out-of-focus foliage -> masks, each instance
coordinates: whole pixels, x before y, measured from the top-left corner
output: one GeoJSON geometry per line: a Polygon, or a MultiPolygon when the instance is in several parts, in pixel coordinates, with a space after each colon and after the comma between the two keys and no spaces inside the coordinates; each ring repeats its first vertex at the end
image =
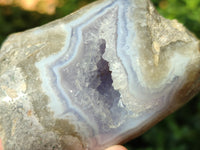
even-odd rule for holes
{"type": "MultiPolygon", "coordinates": [[[[200,95],[195,97],[192,101],[175,113],[171,115],[140,137],[130,142],[125,145],[129,150],[199,150],[200,148],[199,137],[200,139],[200,95]]],[[[55,14],[51,16],[46,15],[42,15],[36,12],[30,12],[24,11],[16,7],[0,7],[0,46],[9,33],[17,32],[32,28],[46,23],[50,21],[64,16],[72,12],[82,6],[95,0],[60,0],[59,6],[56,10],[55,14]]],[[[186,27],[200,38],[200,0],[152,0],[152,1],[162,15],[170,19],[177,19],[185,25],[186,27]]]]}
{"type": "Polygon", "coordinates": [[[0,0],[0,5],[13,5],[18,6],[25,10],[34,11],[36,11],[40,13],[49,14],[54,14],[55,12],[56,7],[59,5],[59,0],[0,0]]]}
{"type": "Polygon", "coordinates": [[[200,148],[199,140],[200,134],[200,95],[198,96],[197,96],[190,102],[185,106],[159,123],[140,137],[134,140],[133,140],[125,145],[128,149],[129,150],[199,150],[200,148]]]}
{"type": "MultiPolygon", "coordinates": [[[[1,44],[9,34],[16,32],[22,31],[47,23],[58,18],[60,18],[72,12],[85,5],[94,1],[96,0],[59,0],[59,3],[57,8],[56,9],[56,13],[53,15],[39,14],[39,13],[35,11],[35,12],[26,11],[17,7],[15,6],[17,5],[12,6],[8,5],[9,6],[5,5],[0,6],[0,46],[1,44]]],[[[48,1],[53,1],[51,0],[45,0],[48,1]]],[[[45,4],[41,4],[42,6],[45,4]]],[[[39,3],[38,6],[40,6],[39,3]]],[[[50,3],[45,3],[48,4],[50,3]]],[[[46,8],[45,6],[44,9],[46,8]]],[[[8,0],[4,0],[6,1],[8,0]]],[[[12,1],[14,0],[10,0],[12,1]]]]}
{"type": "Polygon", "coordinates": [[[200,38],[200,0],[152,0],[153,2],[157,7],[159,12],[164,16],[170,19],[177,19],[185,25],[189,30],[193,32],[200,38]]]}

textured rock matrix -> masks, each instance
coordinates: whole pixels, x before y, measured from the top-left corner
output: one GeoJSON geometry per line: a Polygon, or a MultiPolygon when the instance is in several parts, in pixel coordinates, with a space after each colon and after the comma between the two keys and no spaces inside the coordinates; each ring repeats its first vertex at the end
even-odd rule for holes
{"type": "Polygon", "coordinates": [[[121,143],[131,137],[135,137],[141,134],[166,116],[180,107],[199,91],[200,83],[200,59],[199,40],[179,23],[175,20],[170,21],[159,16],[149,0],[100,0],[85,7],[70,15],[40,27],[23,32],[10,35],[3,45],[0,51],[0,134],[5,150],[91,150],[101,150],[113,144],[121,143]]]}

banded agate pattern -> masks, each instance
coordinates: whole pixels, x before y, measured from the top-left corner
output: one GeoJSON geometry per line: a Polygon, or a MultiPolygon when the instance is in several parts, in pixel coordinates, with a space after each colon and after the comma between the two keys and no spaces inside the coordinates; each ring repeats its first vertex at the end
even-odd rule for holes
{"type": "MultiPolygon", "coordinates": [[[[163,43],[150,38],[148,38],[143,42],[140,36],[148,36],[149,32],[147,28],[154,29],[155,23],[152,28],[149,24],[148,20],[154,12],[151,3],[145,1],[138,3],[134,1],[110,0],[99,4],[95,7],[90,8],[91,10],[80,17],[64,25],[67,35],[65,45],[60,52],[44,59],[37,63],[36,65],[40,71],[40,76],[42,80],[43,88],[51,101],[49,105],[57,117],[75,120],[78,131],[86,141],[92,145],[88,146],[93,149],[109,143],[119,143],[124,135],[131,135],[136,127],[143,126],[144,122],[150,118],[154,120],[156,116],[165,110],[170,105],[169,101],[173,99],[176,93],[182,86],[182,81],[184,84],[184,74],[186,66],[190,63],[191,58],[176,52],[170,54],[166,53],[164,57],[153,53],[156,49],[151,51],[151,42],[157,42],[158,45],[163,43]],[[156,82],[152,82],[145,79],[148,73],[155,76],[159,74],[156,80],[153,76],[152,78],[156,82]],[[148,49],[148,53],[150,58],[146,58],[144,49],[148,49]],[[145,65],[142,61],[147,59],[149,62],[145,65]],[[143,12],[139,9],[149,8],[143,12]],[[149,70],[143,71],[147,65],[149,70]],[[164,74],[161,69],[167,70],[164,74]],[[158,61],[156,57],[161,57],[158,61]],[[140,21],[141,18],[146,21],[140,21]],[[147,27],[142,29],[143,25],[147,27]],[[179,65],[174,63],[178,61],[179,65]]],[[[170,44],[179,40],[185,42],[189,42],[192,38],[185,34],[185,41],[179,37],[167,43],[166,51],[174,48],[170,44]]],[[[173,26],[165,20],[163,21],[165,25],[173,26]]],[[[166,32],[175,27],[168,28],[166,32]]],[[[162,21],[163,17],[157,17],[162,21]]],[[[162,38],[168,38],[167,36],[162,38]]]]}
{"type": "Polygon", "coordinates": [[[3,141],[5,149],[44,149],[91,150],[102,150],[114,144],[118,144],[140,135],[155,124],[190,100],[200,89],[200,59],[199,40],[177,21],[165,19],[159,15],[149,0],[99,0],[63,18],[43,26],[20,33],[11,35],[2,46],[0,53],[0,125],[0,137],[3,141]],[[33,148],[33,144],[38,146],[33,148]]]}
{"type": "Polygon", "coordinates": [[[41,77],[45,91],[51,99],[50,107],[55,112],[55,116],[63,118],[71,116],[82,124],[78,127],[88,140],[88,135],[93,140],[95,139],[100,144],[112,142],[108,140],[115,138],[125,131],[133,126],[132,118],[133,112],[126,110],[120,100],[120,95],[119,91],[114,89],[112,85],[113,81],[109,67],[109,62],[103,57],[106,50],[113,52],[118,62],[121,61],[117,57],[117,44],[118,36],[117,32],[118,28],[119,14],[124,8],[120,8],[120,2],[114,1],[96,10],[91,15],[87,15],[86,19],[81,19],[66,25],[67,34],[70,35],[66,40],[66,44],[62,51],[41,61],[36,64],[41,73],[41,77]],[[109,139],[105,137],[109,135],[109,139]]]}

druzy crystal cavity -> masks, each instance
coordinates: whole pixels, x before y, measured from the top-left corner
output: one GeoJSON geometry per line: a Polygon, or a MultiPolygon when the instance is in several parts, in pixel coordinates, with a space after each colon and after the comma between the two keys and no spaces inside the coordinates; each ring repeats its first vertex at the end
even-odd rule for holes
{"type": "Polygon", "coordinates": [[[0,51],[0,136],[3,141],[5,150],[10,149],[55,149],[80,150],[101,150],[114,144],[118,144],[130,138],[136,137],[187,102],[200,90],[200,59],[199,40],[177,21],[165,19],[158,14],[149,0],[100,0],[85,7],[70,15],[40,27],[12,35],[5,41],[0,51]]]}

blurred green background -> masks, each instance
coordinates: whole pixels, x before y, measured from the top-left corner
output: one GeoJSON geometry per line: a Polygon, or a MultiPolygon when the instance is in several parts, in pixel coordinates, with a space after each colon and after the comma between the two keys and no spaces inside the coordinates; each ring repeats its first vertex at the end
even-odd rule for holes
{"type": "MultiPolygon", "coordinates": [[[[141,136],[124,145],[130,150],[200,150],[200,141],[199,143],[200,135],[200,94],[195,97],[186,105],[175,113],[171,115],[151,129],[141,136]]],[[[12,33],[26,30],[46,23],[56,19],[62,17],[91,2],[95,0],[61,0],[61,4],[56,8],[55,14],[49,15],[45,14],[41,14],[35,11],[26,11],[14,5],[8,6],[0,6],[0,46],[7,36],[12,33]]],[[[200,0],[152,0],[160,14],[170,19],[176,18],[181,22],[191,31],[198,37],[200,38],[200,0]]]]}

